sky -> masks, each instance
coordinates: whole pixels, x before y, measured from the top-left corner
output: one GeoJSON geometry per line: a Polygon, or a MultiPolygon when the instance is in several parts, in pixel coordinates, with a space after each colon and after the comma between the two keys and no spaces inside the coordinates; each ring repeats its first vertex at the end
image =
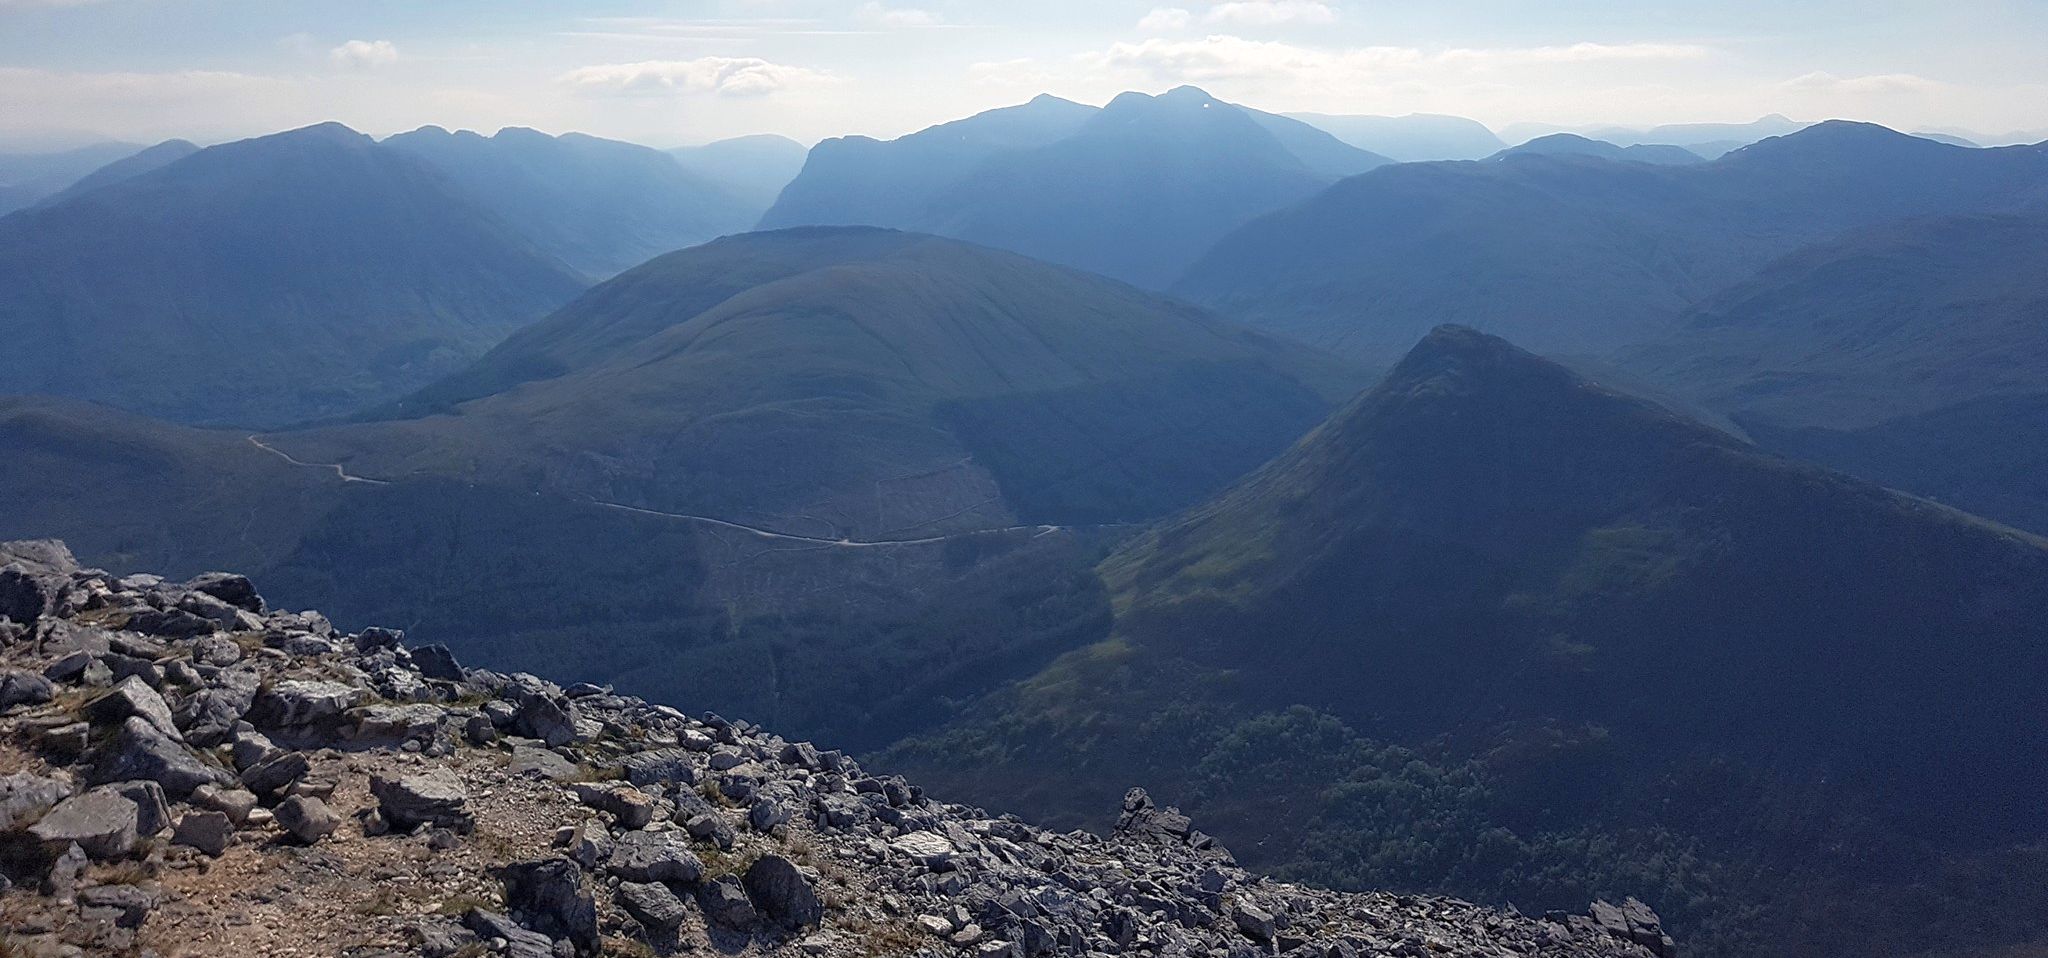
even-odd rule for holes
{"type": "Polygon", "coordinates": [[[580,3],[508,0],[0,0],[0,144],[18,146],[111,137],[144,142],[179,136],[210,143],[334,119],[378,136],[431,124],[490,132],[507,125],[583,132],[669,147],[767,131],[810,141],[850,133],[887,137],[1045,93],[1098,104],[1125,90],[1155,92],[1190,82],[1222,98],[1273,111],[1382,114],[1453,113],[1500,128],[1519,123],[1589,126],[1749,120],[1773,112],[1804,120],[1858,118],[1909,130],[1960,129],[1991,135],[2048,130],[2048,0],[1697,0],[1678,4],[1638,0],[1038,0],[630,0],[580,3]]]}

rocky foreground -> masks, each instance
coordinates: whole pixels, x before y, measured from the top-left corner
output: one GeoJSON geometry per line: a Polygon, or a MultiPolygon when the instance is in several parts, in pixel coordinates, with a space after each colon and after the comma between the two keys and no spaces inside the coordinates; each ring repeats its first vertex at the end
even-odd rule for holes
{"type": "Polygon", "coordinates": [[[1449,899],[1309,889],[1250,875],[1177,812],[1133,789],[1112,837],[1050,833],[1010,817],[935,801],[899,778],[865,771],[849,757],[713,715],[697,717],[602,689],[460,667],[443,647],[409,648],[390,630],[340,634],[317,612],[272,612],[245,577],[212,573],[182,584],[80,568],[60,542],[0,543],[0,955],[460,956],[766,955],[1031,957],[1047,955],[1290,956],[1649,956],[1675,952],[1647,907],[1596,903],[1589,914],[1532,918],[1449,899]]]}

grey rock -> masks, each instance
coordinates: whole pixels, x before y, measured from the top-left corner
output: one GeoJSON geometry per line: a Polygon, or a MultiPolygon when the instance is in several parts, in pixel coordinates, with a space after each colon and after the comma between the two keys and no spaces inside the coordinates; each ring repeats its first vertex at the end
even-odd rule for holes
{"type": "Polygon", "coordinates": [[[131,717],[140,717],[173,741],[182,741],[182,734],[173,719],[170,707],[160,694],[140,677],[131,675],[117,683],[111,691],[87,704],[84,711],[93,721],[111,724],[121,722],[131,717]]]}
{"type": "Polygon", "coordinates": [[[390,705],[375,704],[352,709],[348,716],[354,727],[354,736],[359,739],[431,740],[448,712],[439,706],[424,704],[390,705]]]}
{"type": "Polygon", "coordinates": [[[284,753],[267,735],[251,730],[241,730],[232,734],[229,741],[231,762],[237,770],[243,771],[284,753]]]}
{"type": "Polygon", "coordinates": [[[299,727],[337,717],[361,702],[368,693],[355,686],[320,680],[287,680],[257,695],[251,714],[251,720],[260,726],[281,727],[299,727]]]}
{"type": "Polygon", "coordinates": [[[44,676],[32,672],[9,670],[0,675],[0,709],[6,709],[21,705],[32,705],[46,703],[54,698],[55,691],[52,682],[44,676]]]}
{"type": "Polygon", "coordinates": [[[502,954],[508,958],[554,958],[553,942],[545,935],[522,928],[506,916],[481,909],[472,909],[464,916],[464,924],[474,933],[485,940],[500,939],[506,943],[502,954]]]}
{"type": "Polygon", "coordinates": [[[135,849],[138,841],[138,810],[135,803],[115,792],[103,790],[93,790],[67,799],[58,804],[29,829],[31,835],[53,850],[76,844],[92,859],[104,860],[127,855],[135,849]]]}
{"type": "Polygon", "coordinates": [[[621,827],[629,829],[643,828],[652,821],[655,808],[654,800],[644,792],[628,787],[590,783],[577,783],[570,786],[582,803],[612,815],[621,827]]]}
{"type": "Polygon", "coordinates": [[[90,864],[90,857],[79,844],[73,842],[57,857],[45,879],[43,891],[60,903],[69,904],[74,900],[77,887],[90,864]]]}
{"type": "Polygon", "coordinates": [[[623,762],[628,781],[635,785],[666,784],[694,785],[699,780],[689,752],[678,747],[637,752],[626,757],[623,762]]]}
{"type": "Polygon", "coordinates": [[[219,572],[208,572],[200,575],[187,582],[187,588],[202,593],[229,604],[256,614],[261,614],[266,610],[264,601],[248,578],[238,574],[219,572]]]}
{"type": "Polygon", "coordinates": [[[130,616],[125,624],[125,628],[141,633],[175,639],[189,638],[216,632],[216,623],[205,617],[179,609],[149,609],[130,616]]]}
{"type": "Polygon", "coordinates": [[[746,871],[743,883],[749,895],[770,920],[787,930],[796,930],[816,926],[823,918],[823,907],[810,881],[792,861],[780,855],[770,854],[757,859],[746,871]]]}
{"type": "Polygon", "coordinates": [[[717,812],[701,812],[690,817],[685,824],[686,831],[695,838],[713,843],[722,850],[731,850],[737,839],[737,834],[730,824],[717,812]]]}
{"type": "Polygon", "coordinates": [[[554,781],[564,781],[578,776],[580,772],[576,764],[549,748],[524,745],[518,745],[513,748],[508,770],[512,774],[544,778],[554,781]]]}
{"type": "Polygon", "coordinates": [[[453,829],[464,834],[474,827],[474,816],[467,810],[468,790],[462,779],[449,768],[437,766],[421,772],[392,776],[374,775],[371,780],[371,791],[378,800],[380,811],[390,825],[396,829],[409,830],[422,826],[453,829]]]}
{"type": "Polygon", "coordinates": [[[273,813],[278,824],[294,837],[305,844],[313,844],[330,835],[340,826],[341,817],[321,799],[299,794],[286,799],[275,808],[273,813]]]}
{"type": "Polygon", "coordinates": [[[156,892],[134,885],[101,885],[82,890],[76,895],[82,918],[89,920],[106,920],[121,928],[136,928],[143,924],[149,914],[157,906],[158,896],[156,892]]]}
{"type": "Polygon", "coordinates": [[[511,916],[518,924],[556,939],[570,942],[583,954],[595,953],[599,943],[598,921],[594,902],[581,868],[568,859],[555,858],[540,861],[517,863],[498,870],[498,876],[505,886],[505,901],[511,916]]]}
{"type": "Polygon", "coordinates": [[[452,958],[469,948],[472,953],[480,948],[481,943],[476,934],[463,926],[459,921],[445,917],[434,916],[419,919],[408,929],[415,941],[416,947],[423,958],[452,958]]]}
{"type": "Polygon", "coordinates": [[[462,681],[464,677],[463,671],[452,653],[446,646],[434,644],[411,649],[412,662],[423,677],[447,681],[462,681]]]}
{"type": "Polygon", "coordinates": [[[561,747],[577,740],[577,732],[571,712],[546,695],[532,694],[521,700],[514,722],[516,728],[524,735],[541,740],[550,747],[561,747]]]}
{"type": "Polygon", "coordinates": [[[190,797],[191,803],[198,807],[222,812],[237,826],[244,824],[259,804],[259,798],[253,793],[241,788],[222,788],[211,785],[204,785],[194,790],[190,797]]]}
{"type": "Polygon", "coordinates": [[[1238,902],[1232,911],[1231,916],[1234,924],[1246,936],[1261,943],[1274,941],[1277,934],[1276,920],[1274,915],[1250,902],[1238,902]]]}
{"type": "Polygon", "coordinates": [[[0,570],[0,618],[27,625],[33,625],[37,619],[56,604],[58,590],[48,577],[35,574],[18,563],[10,563],[0,570]]]}
{"type": "Polygon", "coordinates": [[[616,891],[617,902],[635,919],[650,929],[661,931],[672,930],[681,924],[688,916],[688,907],[667,885],[655,882],[621,882],[616,891]]]}
{"type": "Polygon", "coordinates": [[[176,844],[192,847],[211,857],[217,857],[224,853],[233,838],[234,824],[226,813],[212,810],[194,810],[186,813],[179,820],[172,834],[172,841],[176,844]]]}
{"type": "Polygon", "coordinates": [[[636,831],[627,833],[620,837],[606,866],[608,871],[624,880],[641,882],[656,881],[688,883],[697,881],[703,874],[703,864],[689,848],[685,835],[672,831],[656,832],[636,831]]]}
{"type": "Polygon", "coordinates": [[[164,791],[158,783],[151,781],[130,781],[102,786],[95,791],[111,791],[135,804],[137,808],[137,831],[139,836],[147,838],[153,836],[170,826],[170,809],[164,791]]]}
{"type": "Polygon", "coordinates": [[[225,668],[241,661],[243,654],[240,646],[231,639],[217,634],[196,639],[192,649],[192,660],[197,663],[225,668]]]}
{"type": "Polygon", "coordinates": [[[310,761],[302,752],[280,750],[241,771],[240,780],[245,787],[260,796],[283,794],[302,779],[310,770],[310,761]]]}
{"type": "Polygon", "coordinates": [[[171,797],[182,799],[202,784],[228,784],[230,778],[224,770],[205,764],[182,745],[166,736],[141,717],[131,717],[126,720],[105,754],[98,772],[100,781],[120,781],[145,779],[159,783],[171,797]]]}
{"type": "Polygon", "coordinates": [[[0,832],[11,831],[19,821],[33,820],[73,794],[71,783],[55,778],[41,776],[25,772],[17,772],[0,777],[0,832]]]}
{"type": "Polygon", "coordinates": [[[761,925],[761,916],[738,879],[728,875],[705,883],[697,889],[697,901],[707,920],[718,926],[732,931],[751,932],[761,925]]]}

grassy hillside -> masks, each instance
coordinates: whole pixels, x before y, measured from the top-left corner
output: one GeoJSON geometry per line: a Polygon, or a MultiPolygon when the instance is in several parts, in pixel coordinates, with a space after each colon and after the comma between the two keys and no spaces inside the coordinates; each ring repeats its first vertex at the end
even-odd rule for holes
{"type": "Polygon", "coordinates": [[[1144,520],[1192,502],[1284,448],[1357,381],[1355,374],[1308,351],[1240,330],[1204,313],[1108,280],[953,241],[877,230],[816,229],[744,235],[665,257],[628,272],[507,342],[468,371],[401,406],[395,419],[275,437],[303,460],[344,463],[370,477],[432,476],[537,489],[663,511],[708,515],[805,535],[895,538],[1022,524],[1089,524],[1144,520]]]}
{"type": "Polygon", "coordinates": [[[1700,954],[1746,954],[1767,940],[1796,955],[1916,954],[1965,929],[1908,903],[1938,901],[1941,912],[1993,914],[1996,942],[2040,941],[2048,932],[1996,889],[1942,885],[1965,875],[2048,874],[2039,846],[2048,822],[2026,797],[2048,783],[2033,756],[2048,742],[2027,716],[2045,704],[2048,543],[1830,472],[1772,457],[1653,404],[1615,394],[1481,333],[1435,331],[1388,376],[1279,458],[1212,501],[1132,539],[1099,566],[1117,612],[1113,635],[988,698],[948,731],[902,744],[892,756],[969,795],[1005,795],[1033,812],[1075,817],[1124,784],[1158,785],[1242,855],[1318,881],[1444,890],[1547,909],[1590,895],[1636,893],[1656,903],[1700,954]]]}

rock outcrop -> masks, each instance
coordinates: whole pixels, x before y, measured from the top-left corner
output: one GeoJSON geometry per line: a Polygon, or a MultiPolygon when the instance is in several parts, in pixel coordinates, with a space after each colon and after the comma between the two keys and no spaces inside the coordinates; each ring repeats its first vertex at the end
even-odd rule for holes
{"type": "Polygon", "coordinates": [[[245,578],[217,572],[182,584],[80,568],[58,543],[0,543],[5,687],[50,689],[8,695],[0,715],[0,827],[0,941],[11,955],[508,955],[544,958],[695,951],[820,956],[1297,956],[1433,955],[1668,958],[1674,947],[1648,906],[1595,904],[1587,914],[1531,918],[1448,899],[1307,889],[1249,874],[1181,814],[1133,788],[1111,837],[1043,831],[1013,817],[941,802],[899,778],[871,772],[849,757],[714,715],[694,716],[590,685],[560,687],[534,676],[462,668],[444,649],[410,650],[393,631],[338,632],[322,615],[273,611],[245,578]]]}

